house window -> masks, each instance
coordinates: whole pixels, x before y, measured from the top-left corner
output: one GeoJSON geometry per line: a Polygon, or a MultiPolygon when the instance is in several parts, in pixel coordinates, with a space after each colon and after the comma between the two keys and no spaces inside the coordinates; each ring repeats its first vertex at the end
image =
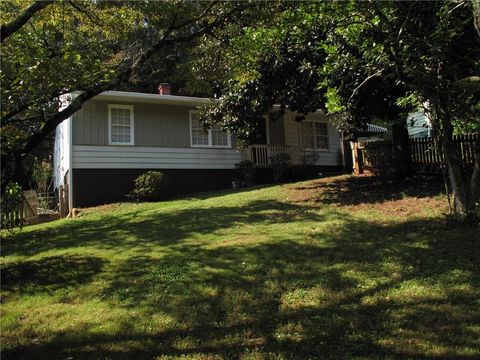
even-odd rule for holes
{"type": "Polygon", "coordinates": [[[212,125],[212,127],[206,131],[203,126],[202,122],[198,118],[198,112],[194,111],[190,111],[191,144],[194,147],[218,147],[227,148],[231,147],[231,138],[220,126],[216,125],[212,125]]]}
{"type": "Polygon", "coordinates": [[[314,122],[315,130],[315,139],[316,149],[327,150],[329,149],[328,136],[328,132],[327,123],[316,122],[315,124],[314,122]]]}
{"type": "Polygon", "coordinates": [[[212,146],[230,147],[229,146],[229,137],[227,133],[219,126],[214,124],[210,130],[212,138],[212,146]]]}
{"type": "Polygon", "coordinates": [[[209,146],[209,135],[208,131],[205,131],[201,122],[200,122],[195,114],[191,114],[191,142],[192,146],[209,146]]]}
{"type": "Polygon", "coordinates": [[[303,147],[311,149],[322,150],[328,150],[329,146],[328,139],[328,130],[327,123],[319,122],[308,121],[304,121],[300,123],[300,128],[301,142],[303,147]]]}
{"type": "Polygon", "coordinates": [[[108,104],[109,130],[109,144],[114,145],[134,145],[134,129],[133,110],[133,106],[129,105],[120,105],[108,104]]]}

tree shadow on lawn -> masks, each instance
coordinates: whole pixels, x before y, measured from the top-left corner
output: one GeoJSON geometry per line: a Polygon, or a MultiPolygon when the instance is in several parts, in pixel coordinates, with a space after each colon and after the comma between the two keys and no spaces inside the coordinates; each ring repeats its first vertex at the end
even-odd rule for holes
{"type": "Polygon", "coordinates": [[[191,237],[211,234],[237,226],[261,224],[265,225],[310,220],[319,222],[325,219],[321,216],[310,212],[311,208],[299,205],[295,205],[272,200],[252,201],[241,207],[229,206],[203,207],[166,211],[151,209],[140,209],[122,213],[104,216],[100,219],[79,218],[66,221],[61,225],[31,232],[20,233],[3,240],[2,249],[4,256],[17,255],[33,255],[53,249],[64,249],[81,246],[91,246],[101,249],[111,249],[128,251],[134,249],[147,254],[160,246],[175,246],[191,237]]]}
{"type": "MultiPolygon", "coordinates": [[[[412,220],[386,226],[343,216],[343,226],[315,232],[301,241],[284,237],[268,243],[207,248],[198,244],[178,243],[174,250],[159,260],[142,253],[119,263],[100,297],[114,306],[135,310],[136,316],[128,323],[121,324],[116,335],[88,332],[88,325],[69,333],[55,334],[48,342],[14,347],[3,352],[4,358],[33,358],[40,353],[46,358],[152,358],[160,355],[210,358],[215,354],[227,359],[254,356],[261,358],[417,358],[422,359],[445,358],[476,358],[479,354],[480,301],[479,296],[480,281],[478,227],[450,229],[440,220],[412,220]],[[174,320],[169,326],[152,325],[157,331],[147,331],[135,325],[159,316],[166,316],[174,320]]],[[[193,231],[184,229],[184,236],[193,231]]]]}
{"type": "Polygon", "coordinates": [[[286,183],[269,183],[267,184],[262,184],[254,185],[250,187],[242,188],[231,189],[231,188],[209,191],[197,192],[178,195],[173,195],[167,198],[169,200],[209,200],[214,198],[221,197],[228,195],[241,194],[245,194],[266,188],[269,188],[273,186],[279,186],[288,184],[286,183]]]}
{"type": "Polygon", "coordinates": [[[299,190],[305,193],[311,200],[325,204],[354,205],[379,203],[391,200],[398,200],[408,197],[422,198],[435,196],[440,194],[444,191],[442,178],[437,176],[417,176],[400,181],[384,179],[378,177],[356,176],[351,177],[325,181],[321,180],[310,182],[306,185],[296,186],[293,190],[299,190]]]}
{"type": "Polygon", "coordinates": [[[75,287],[81,284],[90,282],[92,278],[102,270],[105,261],[98,257],[74,255],[64,255],[47,257],[36,260],[32,260],[16,263],[12,263],[2,264],[1,271],[2,292],[21,294],[34,294],[42,292],[52,292],[62,288],[75,287]]]}

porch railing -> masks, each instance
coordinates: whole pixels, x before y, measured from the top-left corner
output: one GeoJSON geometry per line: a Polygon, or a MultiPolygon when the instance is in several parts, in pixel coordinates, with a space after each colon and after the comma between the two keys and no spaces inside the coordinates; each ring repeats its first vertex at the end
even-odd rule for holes
{"type": "Polygon", "coordinates": [[[282,153],[287,153],[290,157],[290,163],[293,165],[299,165],[304,164],[305,160],[305,156],[307,153],[304,148],[297,146],[273,145],[257,144],[253,144],[247,148],[242,151],[242,160],[248,160],[253,162],[256,167],[267,167],[271,165],[271,157],[277,154],[282,153]]]}

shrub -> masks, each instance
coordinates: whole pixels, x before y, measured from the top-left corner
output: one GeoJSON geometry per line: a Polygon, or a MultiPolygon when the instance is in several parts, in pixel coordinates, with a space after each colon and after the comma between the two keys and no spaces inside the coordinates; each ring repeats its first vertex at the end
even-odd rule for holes
{"type": "Polygon", "coordinates": [[[8,184],[4,193],[1,198],[1,228],[10,230],[16,227],[22,228],[25,222],[23,214],[23,191],[21,187],[16,183],[8,184]]]}
{"type": "Polygon", "coordinates": [[[304,154],[301,159],[302,165],[307,166],[311,166],[315,165],[319,157],[317,153],[315,152],[308,152],[304,154]]]}
{"type": "Polygon", "coordinates": [[[233,180],[240,188],[249,187],[253,185],[253,178],[255,169],[252,161],[247,160],[239,162],[235,166],[235,170],[233,180]]]}
{"type": "Polygon", "coordinates": [[[284,179],[287,170],[289,166],[290,160],[290,155],[286,153],[279,153],[270,157],[271,165],[272,163],[273,174],[273,178],[274,182],[278,182],[284,179]]]}
{"type": "Polygon", "coordinates": [[[47,196],[50,189],[52,176],[53,176],[53,167],[50,161],[46,160],[40,160],[36,159],[33,165],[32,178],[34,182],[36,192],[42,196],[47,196]]]}
{"type": "Polygon", "coordinates": [[[149,171],[143,174],[142,174],[135,179],[134,184],[134,189],[130,196],[137,201],[150,201],[159,199],[163,194],[166,184],[166,179],[163,173],[159,171],[149,171]]]}

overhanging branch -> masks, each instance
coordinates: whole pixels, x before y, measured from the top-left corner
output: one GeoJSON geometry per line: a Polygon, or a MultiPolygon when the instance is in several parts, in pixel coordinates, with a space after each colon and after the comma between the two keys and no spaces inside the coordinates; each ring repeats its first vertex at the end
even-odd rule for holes
{"type": "MultiPolygon", "coordinates": [[[[44,125],[41,127],[40,131],[32,135],[24,145],[17,156],[20,161],[30,152],[51,132],[63,121],[71,116],[81,108],[85,102],[91,99],[102,92],[110,90],[121,84],[128,82],[131,78],[132,74],[136,73],[152,56],[166,46],[176,43],[188,42],[194,39],[209,33],[214,29],[222,27],[227,21],[231,17],[235,14],[242,11],[251,6],[251,2],[241,6],[235,7],[230,11],[218,16],[212,21],[204,25],[198,30],[189,34],[168,38],[176,27],[173,19],[160,40],[145,51],[130,65],[128,60],[123,62],[119,67],[119,72],[115,78],[109,82],[95,86],[81,93],[64,109],[54,114],[44,117],[40,115],[31,119],[33,121],[44,121],[44,125]]],[[[211,4],[206,8],[211,10],[211,4]]],[[[201,14],[207,15],[205,11],[201,14]]]]}
{"type": "Polygon", "coordinates": [[[52,3],[53,3],[53,0],[37,0],[20,14],[16,19],[11,22],[7,24],[3,24],[0,29],[0,43],[1,43],[17,31],[33,17],[37,13],[52,3]]]}
{"type": "Polygon", "coordinates": [[[371,79],[377,76],[381,75],[382,71],[383,73],[383,68],[375,73],[371,75],[370,75],[359,84],[353,91],[350,97],[350,99],[354,97],[363,85],[364,85],[371,79]]]}

